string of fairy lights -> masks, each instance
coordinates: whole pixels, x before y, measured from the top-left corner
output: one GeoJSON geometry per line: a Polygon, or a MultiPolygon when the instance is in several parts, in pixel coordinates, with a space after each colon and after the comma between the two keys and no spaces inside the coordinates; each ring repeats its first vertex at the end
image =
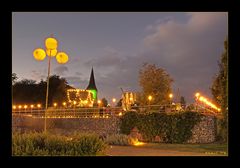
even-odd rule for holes
{"type": "Polygon", "coordinates": [[[85,106],[88,105],[90,107],[92,107],[94,102],[94,100],[93,100],[91,91],[87,90],[79,89],[68,89],[67,92],[67,98],[69,103],[75,105],[85,106]],[[71,95],[73,95],[74,99],[71,98],[71,95]]]}
{"type": "Polygon", "coordinates": [[[222,110],[218,107],[216,106],[218,105],[216,105],[210,101],[205,97],[201,95],[199,95],[201,94],[197,92],[195,95],[196,99],[197,102],[202,104],[210,108],[215,110],[215,111],[219,112],[222,110]]]}

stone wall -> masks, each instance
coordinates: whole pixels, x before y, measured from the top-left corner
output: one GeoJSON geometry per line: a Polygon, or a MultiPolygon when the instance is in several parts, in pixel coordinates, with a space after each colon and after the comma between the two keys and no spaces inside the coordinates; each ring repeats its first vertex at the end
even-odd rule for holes
{"type": "Polygon", "coordinates": [[[215,116],[207,115],[203,117],[202,118],[199,124],[195,125],[193,129],[192,130],[192,135],[191,139],[189,139],[187,143],[211,143],[215,141],[216,139],[217,130],[216,123],[216,118],[215,116]]]}
{"type": "MultiPolygon", "coordinates": [[[[47,130],[50,132],[65,134],[69,134],[75,131],[84,132],[90,132],[100,134],[111,134],[118,133],[119,131],[118,122],[119,124],[119,119],[115,117],[111,117],[113,118],[49,118],[46,120],[47,130]]],[[[16,130],[25,131],[31,130],[34,131],[43,131],[44,127],[44,119],[42,118],[23,117],[16,116],[12,118],[12,126],[13,130],[18,129],[16,130]]]]}
{"type": "MultiPolygon", "coordinates": [[[[69,134],[75,131],[86,132],[91,132],[96,133],[102,135],[119,133],[119,118],[114,117],[112,118],[53,118],[47,119],[47,127],[48,131],[56,133],[65,134],[69,134]]],[[[192,131],[192,138],[187,141],[187,143],[213,143],[216,139],[216,117],[205,115],[201,120],[199,124],[195,125],[192,131]]],[[[44,118],[20,117],[12,117],[12,125],[13,129],[28,130],[42,131],[44,127],[44,118]]],[[[161,142],[161,137],[156,137],[156,141],[161,142]]]]}

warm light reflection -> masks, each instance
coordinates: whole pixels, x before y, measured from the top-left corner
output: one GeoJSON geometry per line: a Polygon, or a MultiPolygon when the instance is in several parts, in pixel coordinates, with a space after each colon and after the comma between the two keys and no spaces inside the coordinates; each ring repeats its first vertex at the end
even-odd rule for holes
{"type": "Polygon", "coordinates": [[[138,141],[138,139],[134,140],[133,141],[133,145],[136,146],[141,146],[145,144],[145,143],[138,141]]]}

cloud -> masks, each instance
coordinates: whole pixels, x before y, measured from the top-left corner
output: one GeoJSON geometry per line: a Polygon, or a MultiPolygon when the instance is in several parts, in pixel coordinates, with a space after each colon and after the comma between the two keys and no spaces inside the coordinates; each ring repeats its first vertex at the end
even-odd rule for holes
{"type": "Polygon", "coordinates": [[[200,88],[209,93],[209,88],[212,81],[212,76],[218,71],[217,63],[223,50],[223,43],[227,35],[228,30],[227,25],[227,13],[221,12],[197,12],[193,13],[187,13],[188,18],[187,22],[179,22],[178,20],[170,19],[164,22],[160,22],[159,24],[153,24],[151,30],[154,30],[143,39],[144,49],[141,57],[146,56],[158,65],[166,67],[167,71],[175,78],[176,87],[180,87],[187,95],[190,101],[192,98],[189,92],[194,92],[200,88]]]}
{"type": "MultiPolygon", "coordinates": [[[[220,58],[223,48],[223,43],[227,34],[227,13],[200,13],[186,13],[187,20],[184,22],[173,17],[169,17],[159,20],[159,19],[150,25],[146,25],[147,34],[142,40],[141,52],[135,52],[134,55],[127,55],[120,51],[115,47],[108,46],[102,49],[102,53],[99,53],[98,57],[86,60],[82,65],[88,68],[92,66],[94,67],[95,80],[99,93],[99,97],[107,97],[109,100],[113,97],[120,97],[121,93],[120,86],[125,90],[134,91],[138,91],[140,88],[138,82],[138,72],[144,62],[155,64],[159,67],[164,68],[174,80],[173,88],[176,95],[178,87],[181,95],[184,96],[188,103],[193,101],[193,95],[195,91],[201,91],[205,93],[209,96],[209,89],[213,76],[218,70],[217,62],[220,58]]],[[[80,88],[85,88],[88,83],[90,71],[81,82],[80,74],[76,74],[76,76],[68,79],[80,88]]]]}
{"type": "Polygon", "coordinates": [[[59,66],[57,66],[54,70],[54,71],[57,75],[62,76],[66,74],[64,73],[68,71],[68,70],[67,66],[61,65],[59,66]]]}
{"type": "Polygon", "coordinates": [[[84,74],[80,72],[75,72],[75,75],[80,76],[82,76],[84,74]]]}
{"type": "Polygon", "coordinates": [[[34,70],[33,69],[30,73],[31,78],[34,80],[38,81],[42,79],[46,80],[44,79],[46,79],[46,75],[42,75],[44,74],[40,71],[34,70]]]}

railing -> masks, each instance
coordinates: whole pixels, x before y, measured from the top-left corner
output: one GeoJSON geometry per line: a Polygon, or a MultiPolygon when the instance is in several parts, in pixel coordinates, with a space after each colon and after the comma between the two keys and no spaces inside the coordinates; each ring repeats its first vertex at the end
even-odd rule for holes
{"type": "MultiPolygon", "coordinates": [[[[112,107],[110,108],[62,108],[56,109],[58,108],[48,108],[47,113],[45,109],[16,109],[12,111],[12,115],[14,116],[18,115],[23,116],[27,116],[37,118],[44,118],[46,113],[46,117],[47,118],[104,118],[117,117],[121,116],[126,112],[120,107],[112,107]]],[[[160,113],[162,113],[183,112],[183,110],[178,110],[172,106],[168,105],[150,105],[146,106],[138,106],[132,107],[131,111],[136,111],[143,114],[147,114],[155,112],[160,113]]],[[[208,115],[218,115],[220,114],[206,108],[200,108],[196,111],[197,110],[193,110],[191,111],[197,112],[208,115]]]]}
{"type": "Polygon", "coordinates": [[[35,118],[44,118],[46,114],[46,118],[106,118],[120,116],[125,112],[121,109],[123,108],[111,108],[107,109],[95,108],[66,108],[58,109],[54,108],[50,108],[46,111],[45,109],[28,110],[28,109],[17,110],[13,110],[12,113],[13,116],[27,116],[35,118]]]}

